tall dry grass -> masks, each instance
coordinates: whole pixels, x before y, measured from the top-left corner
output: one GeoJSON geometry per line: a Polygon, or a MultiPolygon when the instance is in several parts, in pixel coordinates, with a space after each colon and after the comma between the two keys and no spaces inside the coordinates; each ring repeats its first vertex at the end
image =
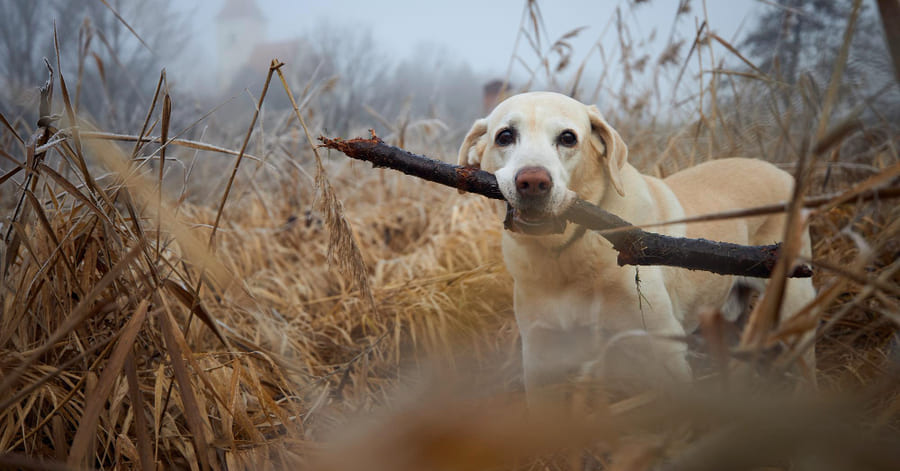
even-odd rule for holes
{"type": "MultiPolygon", "coordinates": [[[[771,159],[801,177],[798,197],[837,193],[843,197],[810,213],[819,296],[802,323],[757,329],[737,357],[763,350],[773,358],[748,374],[706,366],[691,389],[651,391],[632,397],[610,397],[590,382],[572,384],[572,404],[550,416],[525,415],[509,278],[500,256],[500,220],[490,202],[316,151],[308,140],[322,130],[305,128],[313,110],[286,111],[276,133],[263,131],[256,114],[236,151],[180,137],[184,130],[170,129],[171,115],[180,112],[162,75],[143,126],[128,137],[95,130],[75,107],[60,67],[69,45],[60,44],[54,78],[41,111],[42,121],[32,130],[3,116],[2,155],[16,166],[0,179],[9,211],[3,223],[3,308],[0,324],[0,468],[325,469],[704,469],[778,467],[797,469],[896,469],[899,415],[896,326],[900,316],[897,203],[857,198],[870,190],[896,184],[900,169],[894,123],[859,121],[856,109],[835,106],[840,63],[823,88],[809,80],[789,89],[764,74],[740,83],[720,80],[728,73],[705,43],[719,41],[735,55],[738,49],[701,28],[683,65],[707,72],[686,122],[635,119],[654,97],[628,95],[623,84],[608,115],[630,143],[632,161],[645,172],[663,175],[719,155],[755,155],[771,159]],[[816,326],[820,392],[791,395],[781,374],[805,345],[787,342],[793,331],[816,326]],[[188,198],[197,182],[166,180],[167,169],[190,162],[201,151],[232,160],[216,166],[212,197],[202,202],[188,198]],[[798,98],[786,106],[776,98],[786,93],[798,98]]],[[[611,88],[602,82],[585,86],[582,65],[565,81],[566,36],[544,48],[537,2],[526,2],[521,32],[550,81],[584,99],[611,88]]],[[[606,67],[635,68],[642,59],[625,43],[627,24],[614,18],[609,23],[619,29],[621,55],[600,55],[606,67]]],[[[310,93],[289,89],[279,77],[286,66],[274,60],[255,110],[264,113],[266,90],[283,86],[288,95],[310,93]]],[[[701,364],[723,331],[712,326],[691,341],[701,364]]],[[[774,308],[761,300],[752,316],[763,320],[774,308]]],[[[432,157],[453,155],[453,148],[434,148],[432,157]]],[[[791,209],[800,228],[799,202],[791,209]]]]}

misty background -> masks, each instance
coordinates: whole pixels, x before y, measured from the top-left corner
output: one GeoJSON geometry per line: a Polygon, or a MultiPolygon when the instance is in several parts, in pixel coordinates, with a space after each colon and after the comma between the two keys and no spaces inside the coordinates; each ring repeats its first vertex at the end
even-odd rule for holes
{"type": "MultiPolygon", "coordinates": [[[[56,66],[52,28],[57,27],[62,69],[80,112],[110,131],[135,133],[143,120],[161,71],[167,70],[166,83],[175,103],[174,123],[189,137],[202,136],[220,145],[236,146],[252,115],[271,58],[281,59],[292,89],[315,128],[336,136],[362,135],[369,129],[414,149],[454,148],[472,120],[487,113],[503,93],[540,89],[556,90],[597,105],[613,120],[652,122],[663,126],[695,119],[698,98],[712,71],[717,71],[721,98],[756,85],[746,78],[758,71],[777,75],[787,87],[806,76],[824,89],[841,42],[843,28],[852,5],[851,0],[709,1],[676,0],[535,2],[522,0],[434,2],[297,1],[279,0],[202,0],[197,2],[117,0],[41,1],[2,0],[0,63],[0,113],[25,128],[36,121],[38,88],[46,79],[45,56],[56,66]]],[[[897,95],[875,3],[866,1],[852,47],[845,87],[847,103],[868,99],[870,114],[891,114],[897,95]]],[[[265,104],[270,118],[290,111],[286,94],[273,86],[265,104]]],[[[786,90],[782,98],[786,104],[798,99],[786,90]]]]}

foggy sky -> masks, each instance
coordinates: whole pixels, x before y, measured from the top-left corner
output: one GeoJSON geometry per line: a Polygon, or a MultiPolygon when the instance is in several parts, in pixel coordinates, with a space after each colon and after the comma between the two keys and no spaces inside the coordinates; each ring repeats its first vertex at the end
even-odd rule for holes
{"type": "MultiPolygon", "coordinates": [[[[265,40],[277,40],[298,37],[321,22],[369,29],[377,46],[396,60],[408,58],[422,45],[443,50],[453,58],[467,61],[475,71],[486,76],[502,76],[506,71],[522,15],[524,0],[387,1],[355,0],[318,1],[280,0],[256,0],[267,20],[268,30],[265,40]]],[[[632,33],[635,39],[647,38],[656,30],[655,50],[660,51],[669,36],[678,0],[655,0],[637,5],[625,0],[568,0],[539,2],[549,38],[554,39],[579,26],[589,27],[572,41],[576,60],[580,60],[606,29],[601,41],[611,44],[617,43],[615,26],[608,27],[617,7],[621,8],[624,20],[636,30],[632,33]]],[[[752,24],[748,19],[766,6],[750,0],[707,0],[705,6],[713,30],[729,41],[752,24]]],[[[182,2],[176,7],[191,14],[193,27],[192,48],[207,58],[215,60],[215,36],[214,17],[221,10],[224,0],[200,0],[196,3],[182,2]]],[[[684,36],[692,38],[697,24],[704,16],[703,0],[692,0],[692,12],[681,17],[676,29],[684,36]]],[[[527,44],[520,44],[520,50],[528,49],[527,44]]]]}

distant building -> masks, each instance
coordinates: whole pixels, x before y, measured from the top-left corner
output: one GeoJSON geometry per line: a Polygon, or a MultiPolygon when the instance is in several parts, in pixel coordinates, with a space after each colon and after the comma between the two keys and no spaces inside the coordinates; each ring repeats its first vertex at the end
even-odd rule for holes
{"type": "Polygon", "coordinates": [[[512,84],[504,80],[497,79],[489,82],[483,87],[483,110],[486,115],[489,112],[499,103],[514,93],[512,84]]]}
{"type": "Polygon", "coordinates": [[[303,40],[293,39],[278,41],[265,41],[267,22],[262,10],[254,0],[225,0],[222,8],[215,18],[216,24],[218,65],[217,74],[219,92],[233,91],[232,88],[240,89],[252,83],[261,81],[271,60],[275,58],[288,62],[298,59],[303,51],[303,40]]]}
{"type": "Polygon", "coordinates": [[[244,67],[265,31],[266,21],[262,12],[254,0],[226,0],[222,9],[216,16],[218,75],[218,84],[220,90],[227,88],[240,69],[244,67]]]}

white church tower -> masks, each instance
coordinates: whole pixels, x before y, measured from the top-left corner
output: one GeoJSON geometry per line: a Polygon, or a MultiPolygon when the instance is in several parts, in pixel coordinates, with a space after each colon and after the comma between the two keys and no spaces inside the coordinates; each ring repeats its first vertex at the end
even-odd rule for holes
{"type": "Polygon", "coordinates": [[[265,32],[266,22],[264,15],[254,0],[225,0],[224,6],[216,17],[218,64],[218,83],[220,91],[230,84],[235,75],[247,62],[258,43],[262,41],[265,32]]]}

